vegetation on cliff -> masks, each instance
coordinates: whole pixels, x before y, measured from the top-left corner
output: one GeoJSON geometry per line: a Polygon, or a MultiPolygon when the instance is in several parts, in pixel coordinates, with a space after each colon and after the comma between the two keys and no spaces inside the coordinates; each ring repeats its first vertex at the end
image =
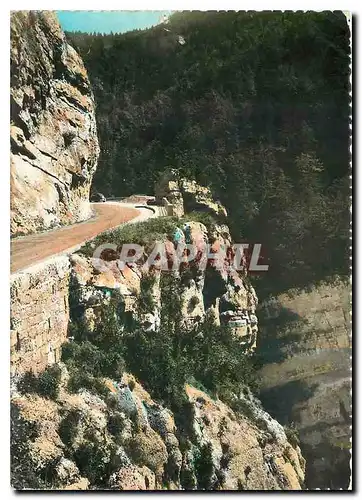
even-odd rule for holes
{"type": "Polygon", "coordinates": [[[134,224],[124,225],[118,228],[101,234],[83,246],[78,252],[87,256],[93,256],[95,249],[104,244],[116,244],[120,249],[123,244],[137,244],[142,246],[147,250],[152,250],[156,241],[165,241],[167,238],[171,240],[177,227],[181,227],[185,224],[193,221],[202,223],[208,228],[216,227],[217,221],[211,214],[197,212],[192,212],[183,217],[166,216],[158,218],[150,219],[134,224]]]}
{"type": "Polygon", "coordinates": [[[162,402],[177,412],[185,402],[183,398],[185,383],[190,382],[229,403],[239,394],[246,385],[255,388],[257,383],[256,371],[253,358],[247,354],[245,347],[240,344],[240,340],[227,326],[218,326],[207,320],[191,329],[187,329],[181,325],[180,283],[172,273],[163,273],[161,284],[161,299],[162,305],[160,330],[151,333],[135,327],[125,331],[117,315],[117,299],[105,309],[97,330],[89,337],[85,331],[76,327],[71,328],[74,341],[63,346],[63,359],[71,374],[69,386],[70,390],[77,390],[82,387],[101,393],[100,378],[105,377],[120,379],[124,370],[132,371],[154,398],[162,402]]]}

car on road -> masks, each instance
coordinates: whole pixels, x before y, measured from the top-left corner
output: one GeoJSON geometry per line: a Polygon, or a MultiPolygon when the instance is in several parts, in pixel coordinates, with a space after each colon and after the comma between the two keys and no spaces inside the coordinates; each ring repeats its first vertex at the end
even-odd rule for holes
{"type": "Polygon", "coordinates": [[[91,196],[90,201],[95,202],[106,202],[106,200],[105,196],[101,193],[100,193],[96,192],[98,193],[93,193],[91,196]]]}
{"type": "Polygon", "coordinates": [[[155,198],[151,198],[149,199],[148,199],[146,203],[147,203],[147,205],[153,206],[158,205],[158,203],[155,198]]]}

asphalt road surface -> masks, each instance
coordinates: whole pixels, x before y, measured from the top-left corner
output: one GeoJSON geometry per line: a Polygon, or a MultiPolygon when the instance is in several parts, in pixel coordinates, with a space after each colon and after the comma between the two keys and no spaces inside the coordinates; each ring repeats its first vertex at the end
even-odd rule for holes
{"type": "Polygon", "coordinates": [[[11,273],[17,272],[22,270],[55,255],[71,253],[76,250],[87,241],[95,237],[96,235],[130,221],[134,222],[154,216],[151,211],[129,203],[105,202],[107,203],[95,203],[91,204],[96,216],[88,221],[83,222],[53,230],[16,238],[11,240],[11,273]]]}

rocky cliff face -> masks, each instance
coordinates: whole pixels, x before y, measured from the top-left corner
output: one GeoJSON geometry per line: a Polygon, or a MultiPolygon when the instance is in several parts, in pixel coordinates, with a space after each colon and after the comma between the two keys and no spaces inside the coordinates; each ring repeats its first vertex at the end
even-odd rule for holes
{"type": "Polygon", "coordinates": [[[260,333],[258,343],[258,350],[265,360],[265,364],[261,371],[262,381],[262,400],[268,411],[283,424],[294,423],[299,432],[301,445],[307,463],[306,486],[310,488],[348,488],[350,481],[351,411],[350,290],[346,283],[337,280],[333,283],[325,283],[307,290],[278,295],[274,300],[261,304],[258,314],[260,318],[260,333]]]}
{"type": "Polygon", "coordinates": [[[169,209],[169,215],[181,216],[185,213],[196,211],[224,217],[227,215],[226,209],[219,201],[214,199],[211,190],[207,188],[185,178],[180,178],[177,172],[173,169],[161,175],[155,186],[155,196],[158,203],[166,205],[169,209]]]}
{"type": "Polygon", "coordinates": [[[96,168],[99,151],[94,110],[94,100],[84,65],[75,50],[67,43],[53,12],[20,11],[11,14],[11,125],[10,129],[11,147],[11,233],[16,236],[86,219],[90,216],[89,193],[92,177],[96,168]]]}
{"type": "Polygon", "coordinates": [[[12,366],[14,375],[12,387],[12,483],[17,490],[27,488],[73,490],[101,489],[122,490],[298,490],[303,487],[305,462],[295,441],[287,438],[283,427],[265,412],[242,378],[242,385],[229,385],[221,398],[218,389],[207,393],[192,376],[186,379],[182,371],[171,374],[167,369],[161,384],[158,375],[167,359],[138,351],[139,331],[147,344],[161,338],[160,349],[180,341],[192,345],[187,358],[184,344],[182,356],[174,359],[177,370],[194,358],[199,345],[207,345],[205,361],[213,357],[225,373],[240,365],[229,365],[225,358],[237,351],[243,364],[255,348],[258,328],[256,316],[257,298],[243,268],[236,272],[230,265],[230,255],[221,251],[231,245],[229,227],[218,222],[204,223],[183,217],[151,219],[101,236],[70,257],[57,258],[53,262],[14,276],[12,282],[12,366]],[[144,253],[138,262],[121,266],[120,255],[121,247],[132,235],[145,241],[144,253]],[[195,247],[195,260],[172,270],[179,244],[175,239],[175,228],[179,237],[195,247]],[[149,244],[153,245],[156,239],[164,244],[165,254],[150,266],[145,266],[149,244]],[[205,245],[215,256],[204,269],[198,267],[205,245]],[[217,335],[227,335],[227,343],[233,339],[233,352],[222,350],[217,335]],[[151,358],[151,370],[139,371],[140,357],[151,358]],[[116,248],[105,247],[94,255],[97,246],[113,239],[117,243],[116,248]],[[125,366],[138,375],[138,379],[124,370],[125,366]],[[218,328],[221,323],[228,323],[231,329],[218,328]],[[89,375],[85,366],[97,368],[89,375]]]}
{"type": "Polygon", "coordinates": [[[85,390],[72,394],[65,388],[69,377],[66,367],[59,364],[61,384],[58,397],[54,402],[37,395],[14,393],[12,403],[13,442],[12,447],[13,472],[12,483],[15,488],[44,488],[74,490],[98,489],[100,481],[104,489],[119,490],[188,490],[201,489],[224,490],[299,490],[303,481],[305,463],[298,446],[292,446],[288,441],[282,427],[261,409],[251,395],[242,396],[246,415],[236,413],[220,401],[211,399],[207,394],[189,385],[184,388],[188,402],[181,416],[185,426],[175,422],[175,416],[169,409],[155,402],[132,375],[124,374],[121,381],[104,380],[108,391],[100,396],[85,390]]]}
{"type": "MultiPolygon", "coordinates": [[[[258,329],[258,321],[255,314],[257,303],[257,299],[255,291],[246,278],[246,270],[236,271],[229,265],[233,263],[226,257],[218,268],[217,260],[211,261],[205,269],[198,267],[198,253],[205,256],[205,245],[210,245],[210,253],[217,255],[222,248],[227,248],[232,244],[228,226],[216,224],[208,229],[200,222],[188,221],[188,242],[195,247],[195,260],[174,271],[172,277],[177,290],[180,310],[180,324],[187,328],[191,328],[207,318],[216,325],[228,324],[238,336],[242,345],[250,352],[255,349],[258,329]]],[[[121,248],[116,251],[103,250],[100,259],[79,254],[71,255],[73,294],[77,297],[78,315],[84,329],[93,332],[101,318],[102,307],[106,307],[112,295],[122,308],[129,321],[151,332],[159,328],[161,321],[161,276],[170,272],[159,269],[157,265],[145,268],[143,264],[147,255],[138,263],[130,263],[121,270],[118,266],[121,248]]],[[[176,251],[173,241],[164,237],[165,259],[170,270],[176,261],[176,251]]]]}

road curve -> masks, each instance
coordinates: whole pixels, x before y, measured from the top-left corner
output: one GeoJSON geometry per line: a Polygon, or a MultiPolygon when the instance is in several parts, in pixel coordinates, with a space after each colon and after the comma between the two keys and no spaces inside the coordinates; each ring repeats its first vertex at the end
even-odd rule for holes
{"type": "Polygon", "coordinates": [[[108,202],[104,203],[93,203],[92,207],[97,215],[88,221],[45,232],[16,238],[11,240],[11,273],[17,272],[55,255],[65,253],[70,253],[85,242],[93,238],[97,235],[105,231],[116,227],[124,223],[132,220],[134,222],[145,219],[154,214],[146,209],[135,208],[134,204],[125,204],[114,202],[108,202]]]}

